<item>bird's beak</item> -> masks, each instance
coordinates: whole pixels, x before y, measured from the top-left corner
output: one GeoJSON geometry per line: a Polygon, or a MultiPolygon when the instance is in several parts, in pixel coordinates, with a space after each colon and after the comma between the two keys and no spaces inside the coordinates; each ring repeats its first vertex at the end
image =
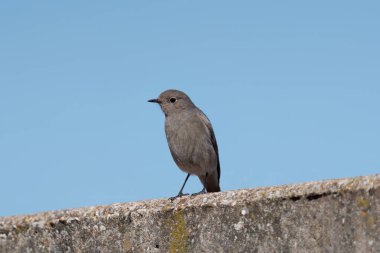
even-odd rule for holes
{"type": "Polygon", "coordinates": [[[161,100],[157,99],[151,99],[147,101],[149,102],[161,104],[161,100]]]}

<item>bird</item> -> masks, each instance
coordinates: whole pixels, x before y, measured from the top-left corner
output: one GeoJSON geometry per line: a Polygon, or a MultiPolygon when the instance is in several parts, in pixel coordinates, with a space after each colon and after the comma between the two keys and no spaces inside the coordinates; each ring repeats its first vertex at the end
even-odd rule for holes
{"type": "Polygon", "coordinates": [[[213,192],[220,192],[220,177],[221,173],[220,166],[218,147],[214,131],[210,121],[207,117],[192,101],[188,95],[181,91],[173,89],[169,89],[161,93],[158,98],[148,100],[148,102],[157,103],[160,107],[165,116],[165,132],[170,152],[177,166],[183,171],[187,173],[185,180],[179,192],[176,196],[170,198],[171,200],[189,194],[184,194],[183,190],[190,175],[197,175],[204,188],[199,192],[192,194],[195,195],[213,192]]]}

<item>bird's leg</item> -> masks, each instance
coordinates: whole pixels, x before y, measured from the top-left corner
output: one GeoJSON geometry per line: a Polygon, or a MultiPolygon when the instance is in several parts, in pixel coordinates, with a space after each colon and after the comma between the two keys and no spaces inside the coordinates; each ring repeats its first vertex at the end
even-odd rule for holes
{"type": "MultiPolygon", "coordinates": [[[[204,185],[204,187],[203,188],[200,192],[194,193],[190,196],[196,196],[201,194],[205,194],[206,193],[206,189],[204,185]]],[[[207,174],[206,172],[205,179],[205,183],[203,184],[206,185],[207,181],[208,172],[207,174]]]]}
{"type": "Polygon", "coordinates": [[[190,194],[185,194],[184,195],[183,190],[188,179],[190,175],[190,174],[189,172],[179,192],[176,196],[172,197],[169,198],[169,200],[173,201],[175,199],[179,197],[188,195],[190,194]]]}
{"type": "Polygon", "coordinates": [[[188,173],[186,178],[177,196],[178,196],[189,195],[187,194],[183,194],[183,190],[188,179],[190,175],[190,173],[188,173]]]}

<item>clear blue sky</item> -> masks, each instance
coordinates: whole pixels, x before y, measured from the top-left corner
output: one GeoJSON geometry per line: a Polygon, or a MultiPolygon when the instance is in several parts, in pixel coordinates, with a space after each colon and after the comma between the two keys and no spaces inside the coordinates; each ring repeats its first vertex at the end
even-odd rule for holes
{"type": "MultiPolygon", "coordinates": [[[[184,90],[212,121],[219,145],[222,171],[221,184],[223,190],[239,189],[372,174],[380,172],[380,1],[193,1],[153,0],[146,1],[0,1],[0,215],[24,214],[48,210],[170,197],[177,193],[185,177],[177,168],[170,155],[164,133],[164,117],[157,105],[145,102],[168,88],[184,90]]],[[[198,178],[192,177],[185,192],[195,192],[201,189],[198,178]]]]}

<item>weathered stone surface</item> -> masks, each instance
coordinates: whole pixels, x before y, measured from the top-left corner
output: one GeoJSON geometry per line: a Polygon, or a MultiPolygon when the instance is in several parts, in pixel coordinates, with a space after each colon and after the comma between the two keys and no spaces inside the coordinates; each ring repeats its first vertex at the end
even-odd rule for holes
{"type": "Polygon", "coordinates": [[[158,200],[48,212],[24,216],[4,217],[0,218],[0,252],[218,252],[343,252],[380,252],[380,175],[361,177],[264,188],[241,190],[181,198],[171,202],[167,200],[158,200]]]}

